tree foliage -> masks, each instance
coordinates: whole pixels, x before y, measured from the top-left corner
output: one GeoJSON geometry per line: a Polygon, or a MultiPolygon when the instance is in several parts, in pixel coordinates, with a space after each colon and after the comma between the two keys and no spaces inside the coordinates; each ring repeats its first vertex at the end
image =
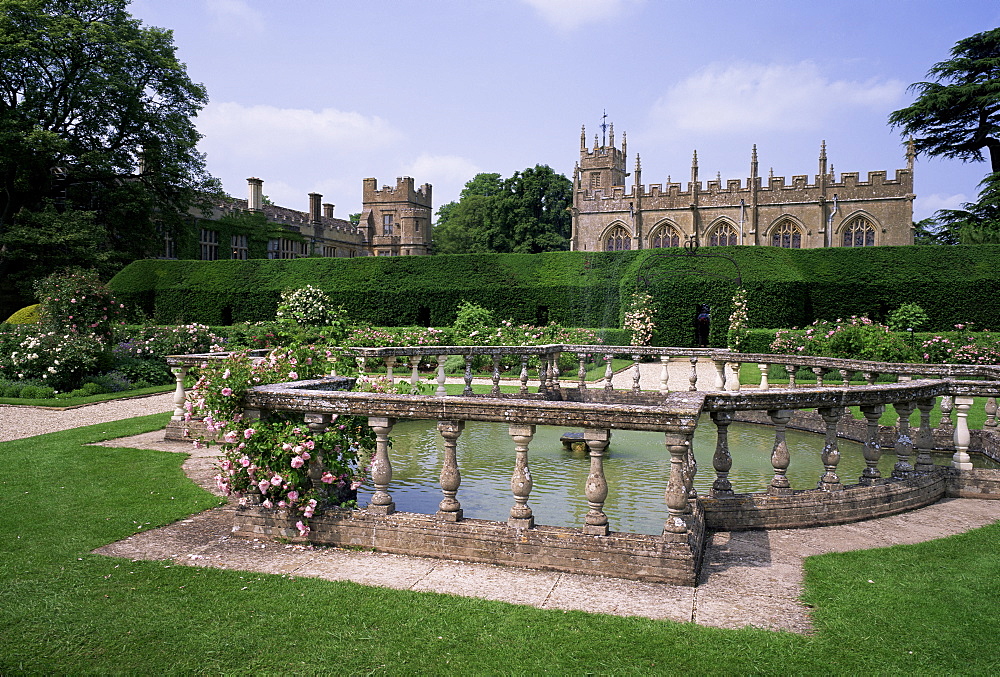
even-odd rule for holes
{"type": "Polygon", "coordinates": [[[959,41],[951,51],[951,58],[934,65],[927,74],[933,81],[914,83],[910,89],[920,94],[914,103],[891,114],[888,120],[892,126],[901,128],[904,134],[914,136],[915,151],[919,154],[956,158],[966,161],[984,161],[984,150],[989,152],[993,172],[1000,172],[1000,27],[959,41]]]}
{"type": "Polygon", "coordinates": [[[947,244],[1000,244],[1000,173],[991,173],[980,183],[981,189],[978,202],[964,204],[961,210],[940,210],[935,213],[935,218],[940,225],[937,234],[939,242],[947,244]]]}
{"type": "Polygon", "coordinates": [[[468,182],[460,195],[459,201],[446,204],[439,208],[433,238],[435,253],[535,253],[568,249],[571,224],[568,208],[572,201],[572,184],[565,176],[556,173],[546,165],[539,165],[516,173],[504,180],[498,173],[481,173],[468,182]]]}
{"type": "Polygon", "coordinates": [[[208,101],[204,87],[191,81],[176,55],[171,31],[144,26],[126,12],[127,0],[0,0],[0,236],[5,246],[0,258],[2,277],[30,278],[18,250],[25,246],[28,224],[41,218],[53,224],[57,219],[50,211],[67,215],[64,226],[87,225],[80,237],[89,241],[111,269],[161,249],[163,233],[177,233],[202,190],[218,190],[218,183],[208,176],[196,145],[200,137],[192,120],[208,101]]]}

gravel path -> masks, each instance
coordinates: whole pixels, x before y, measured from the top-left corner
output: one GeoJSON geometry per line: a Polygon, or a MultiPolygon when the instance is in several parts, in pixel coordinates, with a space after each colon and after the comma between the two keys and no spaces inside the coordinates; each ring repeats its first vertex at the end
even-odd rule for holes
{"type": "Polygon", "coordinates": [[[0,404],[0,442],[24,438],[45,433],[157,413],[173,411],[173,392],[97,403],[71,408],[47,408],[0,404]]]}

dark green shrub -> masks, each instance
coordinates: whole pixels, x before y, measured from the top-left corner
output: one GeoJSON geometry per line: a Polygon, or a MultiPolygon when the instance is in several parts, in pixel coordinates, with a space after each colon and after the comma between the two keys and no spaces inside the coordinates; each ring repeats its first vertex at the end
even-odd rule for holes
{"type": "Polygon", "coordinates": [[[28,385],[23,387],[20,392],[19,397],[23,399],[48,399],[53,398],[55,394],[55,390],[52,387],[28,385]]]}
{"type": "Polygon", "coordinates": [[[174,382],[174,377],[166,363],[161,359],[143,359],[128,357],[117,359],[115,366],[115,370],[130,382],[144,381],[156,385],[164,385],[174,382]]]}
{"type": "Polygon", "coordinates": [[[82,385],[80,389],[81,390],[87,393],[88,396],[102,394],[106,392],[101,385],[95,382],[87,382],[82,385]]]}

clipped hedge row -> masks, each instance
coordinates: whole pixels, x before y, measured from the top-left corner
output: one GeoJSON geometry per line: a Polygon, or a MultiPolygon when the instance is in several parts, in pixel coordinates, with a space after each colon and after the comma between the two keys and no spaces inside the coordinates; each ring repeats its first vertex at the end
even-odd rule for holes
{"type": "Polygon", "coordinates": [[[635,290],[646,289],[654,296],[658,329],[653,342],[662,345],[692,345],[696,304],[707,303],[712,307],[711,345],[723,346],[738,273],[747,291],[751,327],[800,327],[815,320],[862,315],[881,321],[904,301],[920,304],[930,316],[930,330],[950,329],[956,323],[974,322],[978,328],[997,328],[1000,315],[1000,246],[919,246],[793,250],[768,247],[701,248],[698,256],[684,256],[677,249],[621,252],[563,252],[540,254],[492,254],[422,257],[224,261],[211,262],[150,260],[134,262],[110,282],[119,299],[142,310],[158,323],[199,322],[216,325],[273,319],[281,290],[311,284],[320,288],[347,311],[352,321],[384,326],[450,326],[463,299],[493,310],[496,316],[535,325],[553,321],[575,327],[621,327],[622,305],[635,290]]]}

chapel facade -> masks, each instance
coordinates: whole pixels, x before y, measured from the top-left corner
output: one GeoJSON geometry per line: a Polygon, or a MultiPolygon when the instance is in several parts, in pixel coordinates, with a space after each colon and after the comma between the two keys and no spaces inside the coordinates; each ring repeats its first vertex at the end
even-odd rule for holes
{"type": "Polygon", "coordinates": [[[595,135],[593,147],[587,148],[585,128],[581,133],[580,158],[574,170],[571,249],[578,251],[609,251],[682,246],[689,242],[699,246],[751,245],[809,248],[844,246],[913,245],[912,210],[914,149],[908,148],[906,169],[897,169],[891,180],[885,171],[870,171],[863,182],[857,172],[835,173],[831,165],[828,170],[825,141],[821,145],[817,175],[793,175],[790,180],[770,174],[765,181],[759,176],[756,144],[751,151],[749,180],[716,178],[701,184],[696,150],[686,190],[680,182],[643,185],[640,158],[636,155],[632,186],[626,186],[627,140],[623,137],[620,149],[615,144],[613,125],[608,138],[600,143],[595,135]]]}

